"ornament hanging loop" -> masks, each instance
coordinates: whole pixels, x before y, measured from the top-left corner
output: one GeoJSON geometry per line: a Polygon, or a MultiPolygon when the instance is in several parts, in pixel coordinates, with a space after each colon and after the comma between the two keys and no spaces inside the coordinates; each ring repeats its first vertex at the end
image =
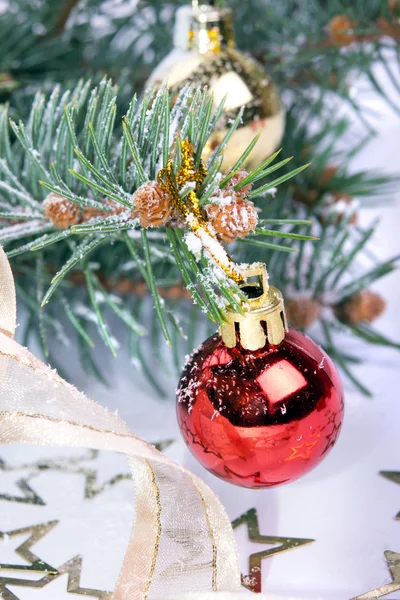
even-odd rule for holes
{"type": "Polygon", "coordinates": [[[284,307],[283,296],[279,290],[269,285],[266,267],[264,263],[255,263],[240,270],[247,281],[240,286],[249,299],[242,303],[243,315],[230,309],[225,316],[225,322],[220,327],[220,334],[225,345],[229,348],[234,348],[239,344],[245,350],[254,351],[264,348],[267,344],[277,346],[283,341],[288,330],[284,307]],[[254,282],[248,281],[252,277],[258,277],[258,281],[254,282]]]}
{"type": "MultiPolygon", "coordinates": [[[[246,282],[241,287],[242,289],[248,297],[248,306],[251,310],[255,310],[264,306],[268,299],[270,286],[269,285],[269,277],[265,263],[254,263],[240,269],[246,282]],[[253,277],[257,277],[259,281],[251,282],[248,280],[253,277]]],[[[246,305],[242,306],[246,311],[246,305]]]]}

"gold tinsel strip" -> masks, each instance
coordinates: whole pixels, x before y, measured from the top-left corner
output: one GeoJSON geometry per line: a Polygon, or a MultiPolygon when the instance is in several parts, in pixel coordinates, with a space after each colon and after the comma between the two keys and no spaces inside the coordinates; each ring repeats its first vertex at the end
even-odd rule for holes
{"type": "MultiPolygon", "coordinates": [[[[180,191],[184,186],[190,182],[196,182],[196,190],[198,190],[203,182],[207,174],[206,166],[200,160],[200,166],[196,169],[194,157],[194,146],[187,140],[181,141],[182,161],[175,179],[173,171],[173,160],[169,159],[165,168],[159,171],[157,179],[160,186],[171,198],[175,209],[186,222],[190,228],[201,240],[204,245],[204,235],[209,236],[219,244],[215,233],[211,231],[208,225],[207,220],[203,217],[197,195],[194,190],[190,191],[187,197],[187,203],[181,198],[180,191]]],[[[212,258],[225,273],[229,277],[237,283],[243,283],[243,278],[240,274],[236,265],[226,253],[227,264],[223,264],[210,247],[205,245],[212,258]]]]}

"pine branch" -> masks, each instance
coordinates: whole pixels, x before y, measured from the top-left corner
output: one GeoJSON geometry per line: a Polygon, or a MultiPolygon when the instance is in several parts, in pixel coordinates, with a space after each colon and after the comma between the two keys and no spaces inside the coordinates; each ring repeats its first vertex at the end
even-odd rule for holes
{"type": "MultiPolygon", "coordinates": [[[[204,247],[198,256],[193,254],[182,229],[188,227],[185,223],[161,229],[157,239],[140,226],[133,203],[135,191],[158,174],[171,158],[174,163],[174,173],[178,172],[182,159],[180,140],[187,134],[196,150],[194,157],[197,165],[222,107],[213,113],[208,95],[185,89],[172,108],[168,90],[164,89],[134,109],[134,102],[123,122],[123,131],[115,120],[117,93],[111,82],[103,80],[99,86],[92,89],[81,81],[76,88],[61,95],[57,92],[46,101],[43,95],[37,95],[26,125],[21,121],[17,126],[12,120],[10,126],[17,139],[13,142],[8,129],[3,125],[0,147],[4,148],[0,171],[5,181],[0,181],[0,191],[10,199],[9,211],[3,209],[3,216],[11,220],[19,216],[18,207],[27,203],[32,214],[23,214],[22,222],[0,230],[0,237],[6,245],[10,257],[20,256],[26,265],[25,253],[45,252],[43,261],[49,258],[56,267],[54,276],[41,301],[44,306],[64,286],[65,280],[82,272],[99,331],[108,346],[115,354],[115,349],[95,291],[105,293],[88,264],[89,255],[100,264],[100,271],[107,277],[107,266],[104,262],[105,246],[120,241],[126,255],[134,258],[137,270],[150,290],[161,329],[168,343],[172,346],[172,331],[181,331],[176,319],[159,293],[159,267],[169,253],[165,243],[169,243],[176,262],[169,267],[174,280],[181,278],[192,298],[210,318],[218,323],[224,321],[224,312],[230,305],[241,311],[239,299],[243,294],[228,272],[224,275],[219,256],[228,256],[213,232],[202,235],[215,238],[211,246],[204,247]],[[81,223],[72,223],[61,231],[56,229],[57,223],[46,216],[42,204],[48,191],[70,203],[73,216],[77,211],[94,211],[81,223]],[[55,243],[60,263],[53,261],[55,243]],[[132,236],[136,231],[140,235],[135,243],[132,236]],[[36,185],[39,176],[41,187],[36,185]]],[[[218,190],[223,190],[243,164],[239,161],[232,172],[224,178],[219,171],[224,148],[241,121],[237,118],[226,135],[222,145],[211,158],[204,180],[197,190],[199,206],[205,205],[218,190]]],[[[258,229],[256,235],[281,237],[288,241],[311,240],[311,236],[288,232],[278,229],[294,222],[281,219],[275,224],[277,229],[258,229]]],[[[245,178],[246,184],[251,185],[268,177],[276,170],[287,164],[288,159],[269,167],[276,154],[245,178]]],[[[126,309],[121,309],[106,294],[104,302],[137,334],[143,333],[134,321],[128,320],[126,309]]],[[[263,193],[268,186],[282,184],[305,167],[301,167],[261,187],[256,196],[263,193]]],[[[74,314],[73,305],[68,305],[68,318],[83,338],[78,314],[74,314]]],[[[249,236],[247,242],[261,244],[266,248],[298,251],[287,246],[252,240],[249,236]]],[[[182,188],[180,202],[184,206],[189,202],[190,188],[182,188]]]]}

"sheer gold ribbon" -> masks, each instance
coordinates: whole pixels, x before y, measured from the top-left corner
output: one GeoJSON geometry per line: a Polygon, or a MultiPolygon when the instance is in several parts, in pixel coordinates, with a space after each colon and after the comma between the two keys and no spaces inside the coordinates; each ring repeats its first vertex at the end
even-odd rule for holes
{"type": "Polygon", "coordinates": [[[232,591],[240,589],[240,574],[236,544],[229,520],[220,502],[207,486],[190,472],[167,459],[153,447],[135,436],[121,419],[80,393],[12,339],[15,329],[16,310],[15,291],[11,270],[4,252],[0,250],[0,443],[7,444],[20,443],[58,446],[83,447],[121,452],[128,456],[135,486],[135,519],[132,533],[114,594],[114,600],[164,599],[189,592],[232,591]]]}
{"type": "MultiPolygon", "coordinates": [[[[240,597],[240,572],[237,548],[231,524],[219,500],[203,482],[187,470],[167,459],[152,446],[135,436],[121,419],[85,396],[13,340],[16,323],[16,303],[13,276],[6,256],[0,246],[0,443],[81,447],[121,452],[128,456],[135,487],[135,516],[133,529],[124,560],[113,596],[114,600],[233,600],[240,597]]],[[[274,600],[271,595],[265,600],[274,600]]]]}

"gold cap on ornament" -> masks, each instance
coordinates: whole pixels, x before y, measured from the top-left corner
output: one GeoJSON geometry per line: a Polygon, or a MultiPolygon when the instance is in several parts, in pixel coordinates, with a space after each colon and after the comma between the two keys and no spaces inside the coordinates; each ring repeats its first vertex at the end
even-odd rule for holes
{"type": "Polygon", "coordinates": [[[203,0],[193,0],[192,6],[181,7],[177,12],[176,25],[174,38],[176,47],[186,50],[195,50],[201,54],[205,54],[209,52],[220,52],[223,47],[235,47],[235,41],[233,29],[232,10],[215,6],[214,2],[203,0]]]}
{"type": "Polygon", "coordinates": [[[267,343],[271,345],[278,345],[283,341],[288,330],[284,306],[283,296],[279,290],[269,285],[268,276],[265,264],[261,263],[256,263],[241,270],[247,282],[240,286],[248,297],[247,301],[242,303],[243,314],[229,310],[225,316],[226,322],[220,326],[220,334],[225,345],[229,348],[234,348],[239,341],[244,349],[255,351],[264,347],[267,343]],[[257,281],[249,281],[249,279],[256,277],[257,281]]]}

